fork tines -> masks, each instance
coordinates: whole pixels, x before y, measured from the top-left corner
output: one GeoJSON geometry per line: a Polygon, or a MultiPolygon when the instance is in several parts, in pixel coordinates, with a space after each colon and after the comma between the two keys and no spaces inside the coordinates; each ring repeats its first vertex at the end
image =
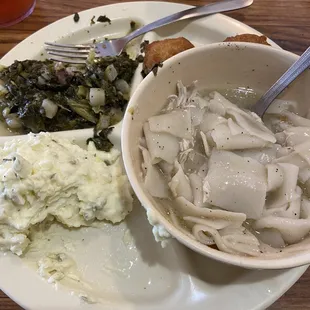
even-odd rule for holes
{"type": "Polygon", "coordinates": [[[85,63],[86,60],[91,49],[94,48],[94,44],[75,44],[77,45],[69,44],[61,44],[55,43],[45,42],[45,49],[50,56],[49,59],[51,60],[64,62],[69,63],[74,63],[78,64],[85,63]]]}

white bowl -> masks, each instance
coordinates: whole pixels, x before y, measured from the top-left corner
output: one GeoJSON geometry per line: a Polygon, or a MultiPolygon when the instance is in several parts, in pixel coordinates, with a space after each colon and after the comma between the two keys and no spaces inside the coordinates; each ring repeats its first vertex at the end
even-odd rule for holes
{"type": "MultiPolygon", "coordinates": [[[[166,98],[170,95],[176,93],[176,81],[181,80],[185,86],[191,84],[194,80],[198,80],[198,89],[213,89],[241,87],[249,87],[263,94],[298,57],[291,53],[275,48],[257,44],[247,43],[217,43],[189,50],[173,57],[164,63],[163,67],[159,68],[157,76],[151,73],[140,84],[133,95],[128,105],[124,118],[122,128],[122,149],[125,168],[134,191],[144,207],[152,210],[158,222],[166,228],[168,232],[182,243],[197,252],[222,262],[248,268],[263,269],[278,269],[294,267],[310,263],[310,251],[287,254],[284,258],[267,259],[239,256],[226,253],[211,248],[192,239],[178,229],[171,223],[166,214],[145,189],[142,182],[141,165],[142,159],[138,148],[139,140],[142,135],[142,125],[149,117],[158,113],[166,103],[166,98]]],[[[299,112],[304,115],[310,107],[308,103],[310,92],[310,88],[304,85],[310,81],[309,71],[302,76],[285,91],[284,98],[293,99],[299,103],[299,112]]]]}

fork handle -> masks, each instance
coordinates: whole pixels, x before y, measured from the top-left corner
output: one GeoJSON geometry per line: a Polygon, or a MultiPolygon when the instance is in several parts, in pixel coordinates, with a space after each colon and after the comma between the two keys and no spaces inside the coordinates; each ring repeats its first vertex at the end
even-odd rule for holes
{"type": "Polygon", "coordinates": [[[168,16],[146,25],[134,31],[125,37],[127,43],[133,39],[141,35],[156,29],[163,26],[174,22],[191,18],[199,17],[212,14],[228,11],[230,11],[246,7],[251,5],[254,0],[227,0],[213,3],[208,5],[191,8],[168,16]]]}

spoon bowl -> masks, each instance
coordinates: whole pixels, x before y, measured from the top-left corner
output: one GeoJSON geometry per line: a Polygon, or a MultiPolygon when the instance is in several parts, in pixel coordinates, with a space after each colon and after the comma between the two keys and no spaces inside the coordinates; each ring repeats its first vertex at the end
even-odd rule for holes
{"type": "Polygon", "coordinates": [[[300,75],[310,66],[310,46],[288,69],[266,92],[257,102],[252,108],[252,111],[256,113],[258,116],[263,117],[264,113],[266,112],[268,108],[276,98],[277,96],[281,94],[283,90],[287,87],[300,75]]]}

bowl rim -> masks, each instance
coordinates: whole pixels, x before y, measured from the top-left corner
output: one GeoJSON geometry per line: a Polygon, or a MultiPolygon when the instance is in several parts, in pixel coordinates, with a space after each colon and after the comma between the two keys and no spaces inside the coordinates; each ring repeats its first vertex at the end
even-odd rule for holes
{"type": "MultiPolygon", "coordinates": [[[[135,103],[147,86],[152,83],[155,78],[153,74],[148,74],[136,89],[127,106],[122,123],[121,136],[121,147],[124,165],[129,181],[135,193],[142,205],[146,210],[151,209],[158,222],[175,238],[184,245],[198,253],[224,263],[250,269],[283,269],[296,267],[310,264],[310,250],[292,255],[287,257],[279,258],[267,258],[263,259],[254,257],[238,256],[234,254],[225,253],[207,246],[187,236],[183,233],[169,221],[156,209],[148,198],[142,186],[140,186],[138,177],[134,171],[133,159],[131,158],[130,151],[131,146],[128,132],[132,122],[132,116],[130,112],[134,106],[136,107],[135,103]]],[[[253,43],[239,42],[223,42],[219,43],[213,43],[205,46],[193,48],[179,54],[171,58],[164,62],[164,66],[168,67],[176,63],[185,58],[192,57],[196,54],[207,53],[220,48],[249,48],[258,51],[270,51],[278,54],[284,57],[289,58],[293,61],[297,60],[299,56],[291,52],[265,45],[253,43]]],[[[159,69],[156,78],[160,78],[160,71],[159,69]]]]}

